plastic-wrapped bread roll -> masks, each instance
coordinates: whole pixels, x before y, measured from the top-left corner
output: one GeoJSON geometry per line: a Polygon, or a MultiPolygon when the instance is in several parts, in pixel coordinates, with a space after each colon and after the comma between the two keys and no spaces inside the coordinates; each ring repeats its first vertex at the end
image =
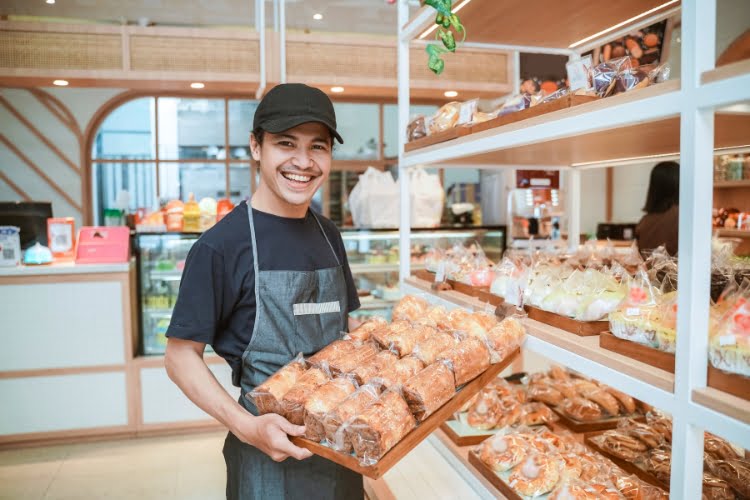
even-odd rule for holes
{"type": "Polygon", "coordinates": [[[383,318],[378,316],[374,316],[364,322],[351,332],[349,333],[349,337],[353,340],[361,342],[369,340],[373,331],[384,327],[387,325],[387,321],[383,318]]]}
{"type": "Polygon", "coordinates": [[[403,387],[404,397],[412,413],[418,422],[423,421],[453,397],[455,393],[454,380],[452,371],[443,363],[436,363],[429,366],[407,381],[403,387]]]}
{"type": "Polygon", "coordinates": [[[318,368],[323,368],[340,357],[345,356],[356,350],[359,344],[351,340],[340,339],[333,342],[308,358],[307,357],[307,362],[310,366],[318,368]]]}
{"type": "Polygon", "coordinates": [[[324,417],[323,424],[325,431],[325,437],[331,447],[336,450],[345,453],[349,453],[353,450],[351,443],[346,437],[345,431],[346,425],[349,421],[361,413],[378,399],[379,393],[379,387],[369,384],[360,387],[345,399],[324,417]]]}
{"type": "Polygon", "coordinates": [[[328,365],[332,374],[337,375],[345,373],[349,373],[369,359],[377,354],[379,350],[376,344],[372,342],[366,342],[359,347],[343,356],[341,356],[330,361],[328,365]]]}
{"type": "Polygon", "coordinates": [[[400,300],[393,308],[392,313],[393,320],[401,320],[416,321],[425,314],[429,307],[428,301],[418,297],[407,295],[400,300]]]}
{"type": "Polygon", "coordinates": [[[308,398],[304,408],[304,423],[306,427],[305,437],[311,440],[318,442],[322,441],[325,436],[325,431],[323,423],[325,416],[347,397],[355,391],[355,387],[351,379],[346,377],[341,377],[330,381],[317,388],[308,398]]]}
{"type": "Polygon", "coordinates": [[[393,329],[387,333],[383,335],[380,330],[372,335],[382,347],[393,351],[401,357],[408,355],[413,351],[417,343],[429,337],[437,331],[429,326],[421,325],[410,325],[409,328],[401,328],[400,324],[397,330],[393,329]]]}
{"type": "Polygon", "coordinates": [[[325,372],[317,368],[311,368],[300,377],[294,387],[286,393],[281,401],[281,414],[292,423],[298,425],[303,425],[304,421],[304,408],[308,398],[319,387],[328,381],[328,377],[325,372]]]}
{"type": "Polygon", "coordinates": [[[388,350],[384,350],[374,356],[369,358],[362,364],[354,369],[350,374],[359,385],[363,385],[378,377],[382,373],[388,371],[399,359],[396,354],[388,350]]]}
{"type": "Polygon", "coordinates": [[[415,427],[416,423],[406,402],[398,391],[388,390],[380,398],[355,419],[348,427],[346,432],[350,437],[355,453],[363,465],[370,465],[375,463],[415,427]]]}
{"type": "Polygon", "coordinates": [[[390,324],[378,329],[374,330],[371,335],[373,340],[375,340],[383,349],[388,349],[391,343],[391,338],[392,336],[412,329],[412,323],[404,320],[398,320],[400,321],[395,321],[390,324]]]}
{"type": "Polygon", "coordinates": [[[416,323],[427,325],[443,330],[450,330],[451,328],[447,310],[442,306],[434,306],[429,308],[425,315],[417,319],[416,323]]]}
{"type": "Polygon", "coordinates": [[[306,370],[304,363],[300,357],[283,367],[252,391],[245,396],[252,399],[260,414],[273,413],[282,414],[282,408],[281,403],[282,399],[297,382],[306,370]]]}
{"type": "Polygon", "coordinates": [[[510,317],[505,319],[488,331],[487,336],[492,350],[497,353],[499,358],[503,359],[522,344],[525,336],[525,329],[519,320],[515,318],[510,317]]]}
{"type": "Polygon", "coordinates": [[[448,313],[448,325],[450,330],[459,330],[460,326],[464,319],[468,318],[471,315],[467,311],[461,308],[456,308],[448,313]]]}
{"type": "Polygon", "coordinates": [[[495,316],[482,312],[474,312],[459,322],[458,329],[463,332],[468,336],[478,338],[482,340],[487,339],[488,333],[491,329],[497,325],[497,320],[495,316]]]}
{"type": "Polygon", "coordinates": [[[437,359],[439,355],[457,344],[457,339],[452,335],[440,331],[436,331],[431,335],[418,343],[413,350],[412,355],[418,358],[426,365],[433,364],[437,359]]]}
{"type": "Polygon", "coordinates": [[[387,369],[383,371],[378,375],[369,381],[374,384],[380,384],[384,388],[395,388],[400,386],[418,373],[424,368],[424,364],[418,359],[414,357],[408,356],[397,361],[387,369]]]}
{"type": "Polygon", "coordinates": [[[439,357],[438,361],[443,360],[447,361],[454,374],[455,384],[457,388],[476,377],[487,369],[490,365],[490,353],[485,343],[475,337],[471,337],[462,341],[456,346],[446,351],[439,357]]]}
{"type": "Polygon", "coordinates": [[[479,397],[475,403],[468,411],[467,422],[471,427],[482,430],[492,429],[496,427],[498,421],[502,415],[502,405],[497,393],[493,390],[484,389],[479,393],[479,397]]]}

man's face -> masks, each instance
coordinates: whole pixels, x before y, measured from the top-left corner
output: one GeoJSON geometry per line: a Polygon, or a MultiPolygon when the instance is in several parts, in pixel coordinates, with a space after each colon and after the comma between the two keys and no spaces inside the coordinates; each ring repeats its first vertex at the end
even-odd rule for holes
{"type": "Polygon", "coordinates": [[[325,125],[315,122],[308,122],[278,134],[265,132],[261,146],[251,134],[251,147],[253,158],[260,163],[261,185],[265,185],[279,201],[296,206],[309,204],[313,196],[329,176],[332,157],[332,141],[330,132],[325,125]]]}

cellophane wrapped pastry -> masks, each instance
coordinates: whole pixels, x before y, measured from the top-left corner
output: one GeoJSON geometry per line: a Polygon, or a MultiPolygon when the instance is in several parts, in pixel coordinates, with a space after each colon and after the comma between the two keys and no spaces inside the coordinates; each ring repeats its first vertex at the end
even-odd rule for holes
{"type": "Polygon", "coordinates": [[[407,141],[410,142],[424,137],[428,135],[428,130],[427,124],[428,120],[423,116],[419,115],[412,119],[409,123],[407,127],[407,141]]]}
{"type": "Polygon", "coordinates": [[[610,430],[592,438],[600,447],[615,456],[629,462],[634,462],[644,457],[647,453],[649,449],[645,443],[638,439],[617,430],[610,430]]]}
{"type": "Polygon", "coordinates": [[[750,378],[750,280],[746,279],[741,286],[722,297],[715,308],[717,312],[714,319],[711,323],[711,331],[709,345],[709,360],[715,368],[750,378]]]}
{"type": "Polygon", "coordinates": [[[306,366],[303,358],[300,354],[299,356],[272,375],[268,379],[245,396],[253,401],[260,414],[273,413],[282,414],[282,409],[281,402],[286,393],[290,391],[306,371],[306,366]]]}
{"type": "Polygon", "coordinates": [[[593,402],[583,397],[576,397],[566,399],[558,406],[565,415],[575,420],[582,421],[593,421],[602,419],[604,414],[600,406],[593,402]]]}
{"type": "Polygon", "coordinates": [[[323,422],[326,440],[332,449],[345,453],[349,453],[353,450],[351,441],[347,439],[346,430],[347,425],[358,415],[363,412],[378,399],[380,392],[378,386],[367,384],[361,386],[339,404],[324,417],[323,422]]]}
{"type": "Polygon", "coordinates": [[[490,292],[503,298],[506,303],[519,307],[523,305],[524,292],[528,283],[529,277],[529,267],[521,260],[508,257],[504,257],[498,266],[496,266],[493,281],[491,285],[490,292]]]}
{"type": "Polygon", "coordinates": [[[436,330],[429,326],[411,323],[404,321],[399,321],[394,323],[389,327],[373,332],[373,337],[382,348],[391,350],[401,357],[411,354],[418,343],[430,337],[436,330]]]}
{"type": "Polygon", "coordinates": [[[484,342],[476,338],[471,337],[461,341],[458,345],[443,353],[438,361],[445,360],[454,373],[455,385],[457,388],[472,380],[487,369],[490,365],[490,354],[489,350],[484,342]]]}
{"type": "Polygon", "coordinates": [[[429,366],[407,381],[402,388],[404,397],[417,422],[422,422],[453,397],[455,393],[454,380],[452,371],[443,363],[434,363],[429,366]]]}
{"type": "Polygon", "coordinates": [[[349,373],[375,355],[380,351],[376,343],[368,341],[364,343],[355,349],[333,359],[328,362],[328,366],[332,374],[336,375],[349,373]]]}
{"type": "Polygon", "coordinates": [[[485,430],[494,429],[503,413],[503,407],[496,391],[492,389],[483,389],[474,402],[468,409],[466,420],[467,424],[477,429],[485,430]]]}
{"type": "Polygon", "coordinates": [[[743,459],[717,460],[708,459],[706,464],[711,474],[726,482],[733,488],[740,498],[750,498],[750,461],[743,459]]]}
{"type": "Polygon", "coordinates": [[[735,492],[732,488],[729,483],[708,472],[704,472],[703,477],[703,484],[702,489],[703,499],[708,500],[735,500],[736,498],[735,492]]]}
{"type": "Polygon", "coordinates": [[[312,368],[307,371],[298,379],[296,383],[284,396],[281,401],[281,414],[292,423],[296,425],[303,425],[304,421],[304,409],[308,399],[317,388],[327,382],[330,379],[327,373],[317,368],[312,368]]]}
{"type": "Polygon", "coordinates": [[[549,294],[542,300],[540,307],[544,310],[582,321],[595,321],[605,319],[609,313],[615,310],[625,297],[626,289],[608,270],[604,271],[589,268],[583,271],[575,270],[562,281],[553,286],[549,294]]]}
{"type": "Polygon", "coordinates": [[[384,350],[369,358],[353,370],[350,374],[359,385],[363,385],[370,382],[384,372],[390,370],[392,365],[396,363],[399,359],[397,354],[388,350],[384,350]]]}
{"type": "Polygon", "coordinates": [[[558,456],[554,455],[539,453],[532,453],[527,455],[523,462],[517,465],[513,470],[508,479],[508,485],[520,494],[529,497],[536,497],[551,492],[557,484],[560,478],[563,466],[558,456]]]}
{"type": "Polygon", "coordinates": [[[325,437],[324,419],[329,412],[356,390],[355,385],[350,377],[340,377],[329,381],[316,389],[307,400],[304,407],[304,424],[306,428],[305,437],[313,441],[321,442],[325,437]]]}
{"type": "Polygon", "coordinates": [[[429,125],[429,135],[449,130],[458,124],[461,108],[461,103],[457,102],[450,102],[441,107],[432,118],[429,125]]]}
{"type": "Polygon", "coordinates": [[[488,337],[488,332],[498,324],[497,318],[492,314],[479,311],[466,316],[458,325],[458,330],[468,337],[474,337],[486,342],[488,337]]]}
{"type": "Polygon", "coordinates": [[[401,320],[416,321],[426,313],[429,308],[427,301],[419,297],[408,295],[401,299],[398,303],[393,306],[392,315],[394,321],[401,320]]]}
{"type": "Polygon", "coordinates": [[[362,465],[371,465],[375,463],[417,425],[406,402],[399,392],[394,390],[388,390],[374,403],[363,412],[357,416],[347,428],[347,433],[350,437],[354,450],[362,465]]]}
{"type": "Polygon", "coordinates": [[[412,355],[420,360],[426,365],[433,364],[443,352],[453,347],[458,343],[458,339],[452,335],[439,330],[424,339],[419,341],[413,350],[412,355]]]}
{"type": "Polygon", "coordinates": [[[425,315],[417,319],[414,323],[433,327],[442,330],[450,330],[450,327],[447,310],[442,306],[432,306],[427,311],[425,315]]]}
{"type": "Polygon", "coordinates": [[[344,357],[350,354],[358,348],[361,344],[350,339],[344,339],[342,338],[331,343],[313,355],[307,358],[307,362],[310,366],[323,369],[328,369],[330,363],[342,357],[344,357]]]}
{"type": "Polygon", "coordinates": [[[396,361],[370,380],[372,384],[379,384],[384,388],[398,388],[418,373],[424,368],[424,364],[418,359],[411,356],[407,356],[396,361]]]}
{"type": "Polygon", "coordinates": [[[525,338],[526,333],[522,323],[517,317],[507,317],[498,324],[490,329],[487,333],[487,338],[489,346],[493,354],[493,361],[498,362],[504,359],[521,346],[525,338]]]}
{"type": "Polygon", "coordinates": [[[361,324],[351,332],[349,333],[349,337],[353,340],[361,342],[369,340],[372,334],[372,332],[387,325],[387,321],[383,318],[378,316],[373,316],[361,324]]]}

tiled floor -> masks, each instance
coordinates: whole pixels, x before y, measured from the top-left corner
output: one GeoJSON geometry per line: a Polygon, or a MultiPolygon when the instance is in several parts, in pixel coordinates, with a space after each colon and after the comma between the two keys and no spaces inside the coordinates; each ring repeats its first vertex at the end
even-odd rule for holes
{"type": "Polygon", "coordinates": [[[152,438],[0,451],[0,500],[102,499],[219,500],[225,498],[225,467],[221,451],[226,433],[211,433],[184,436],[152,438]]]}

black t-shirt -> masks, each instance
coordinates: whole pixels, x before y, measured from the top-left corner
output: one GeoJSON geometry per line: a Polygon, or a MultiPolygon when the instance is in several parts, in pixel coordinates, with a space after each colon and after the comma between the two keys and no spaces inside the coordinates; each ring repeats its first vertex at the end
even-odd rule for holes
{"type": "MultiPolygon", "coordinates": [[[[167,336],[209,344],[232,367],[234,385],[239,385],[241,358],[251,339],[256,309],[252,246],[246,203],[241,203],[223,219],[199,238],[189,252],[183,273],[178,296],[168,331],[167,336]]],[[[308,271],[337,266],[336,259],[310,210],[303,219],[284,218],[253,209],[260,270],[291,270],[308,271]]],[[[358,309],[360,304],[341,236],[337,228],[329,219],[317,215],[344,270],[348,293],[348,312],[358,309]]]]}

